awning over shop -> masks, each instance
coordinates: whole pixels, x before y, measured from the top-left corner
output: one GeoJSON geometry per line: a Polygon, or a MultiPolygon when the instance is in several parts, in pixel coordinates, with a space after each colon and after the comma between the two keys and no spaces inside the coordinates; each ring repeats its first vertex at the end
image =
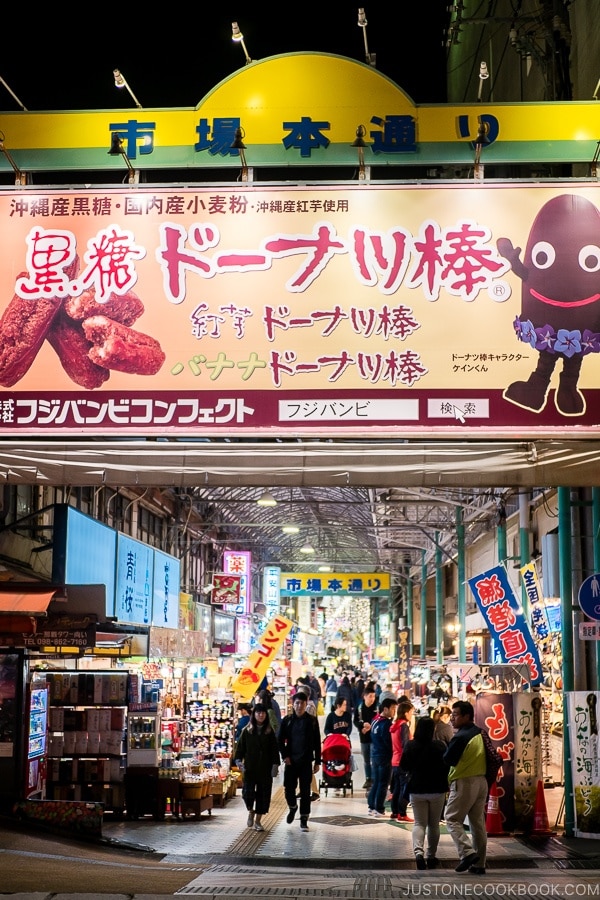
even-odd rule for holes
{"type": "Polygon", "coordinates": [[[9,590],[0,589],[0,615],[11,615],[36,616],[45,615],[51,601],[57,592],[57,588],[49,589],[45,587],[41,589],[31,588],[15,590],[14,586],[9,590]]]}

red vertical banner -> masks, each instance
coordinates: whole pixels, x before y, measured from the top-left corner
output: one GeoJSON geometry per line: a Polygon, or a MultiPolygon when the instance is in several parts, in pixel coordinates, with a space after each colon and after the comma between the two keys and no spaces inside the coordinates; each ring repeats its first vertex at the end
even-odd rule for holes
{"type": "Polygon", "coordinates": [[[487,732],[495,748],[504,760],[496,781],[499,801],[499,809],[504,830],[512,832],[515,828],[514,765],[515,740],[514,727],[513,696],[509,693],[497,693],[481,692],[476,696],[475,713],[475,723],[487,732]]]}

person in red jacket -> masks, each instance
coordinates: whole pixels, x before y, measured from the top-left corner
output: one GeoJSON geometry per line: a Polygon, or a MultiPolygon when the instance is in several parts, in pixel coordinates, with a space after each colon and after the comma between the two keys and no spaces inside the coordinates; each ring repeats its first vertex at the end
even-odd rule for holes
{"type": "Polygon", "coordinates": [[[411,721],[414,714],[414,706],[408,699],[399,703],[397,708],[396,717],[390,728],[393,749],[392,762],[392,772],[391,789],[392,793],[390,818],[403,822],[414,822],[407,814],[408,794],[406,787],[406,775],[401,771],[400,767],[403,750],[411,738],[410,729],[411,721]]]}

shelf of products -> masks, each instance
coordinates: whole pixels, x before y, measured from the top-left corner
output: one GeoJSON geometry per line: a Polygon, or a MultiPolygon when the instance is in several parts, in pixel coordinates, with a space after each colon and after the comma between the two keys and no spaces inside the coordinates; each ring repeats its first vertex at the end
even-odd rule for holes
{"type": "Polygon", "coordinates": [[[233,750],[234,720],[234,703],[231,698],[217,699],[206,696],[199,699],[189,700],[186,704],[186,725],[185,744],[188,749],[193,749],[205,754],[219,754],[230,755],[233,750]]]}
{"type": "Polygon", "coordinates": [[[47,673],[47,680],[50,686],[49,730],[46,780],[47,799],[101,802],[108,808],[121,813],[125,805],[125,742],[127,673],[61,673],[47,673]]]}

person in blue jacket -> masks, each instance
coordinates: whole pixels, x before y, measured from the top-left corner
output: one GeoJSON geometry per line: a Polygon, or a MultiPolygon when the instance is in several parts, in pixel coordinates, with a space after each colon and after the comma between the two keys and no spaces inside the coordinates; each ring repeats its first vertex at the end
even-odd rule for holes
{"type": "Polygon", "coordinates": [[[394,698],[386,698],[380,704],[379,713],[372,722],[371,729],[371,766],[373,782],[367,798],[369,816],[380,818],[385,817],[385,803],[387,791],[390,783],[393,750],[390,729],[391,724],[396,712],[397,702],[394,698]]]}

